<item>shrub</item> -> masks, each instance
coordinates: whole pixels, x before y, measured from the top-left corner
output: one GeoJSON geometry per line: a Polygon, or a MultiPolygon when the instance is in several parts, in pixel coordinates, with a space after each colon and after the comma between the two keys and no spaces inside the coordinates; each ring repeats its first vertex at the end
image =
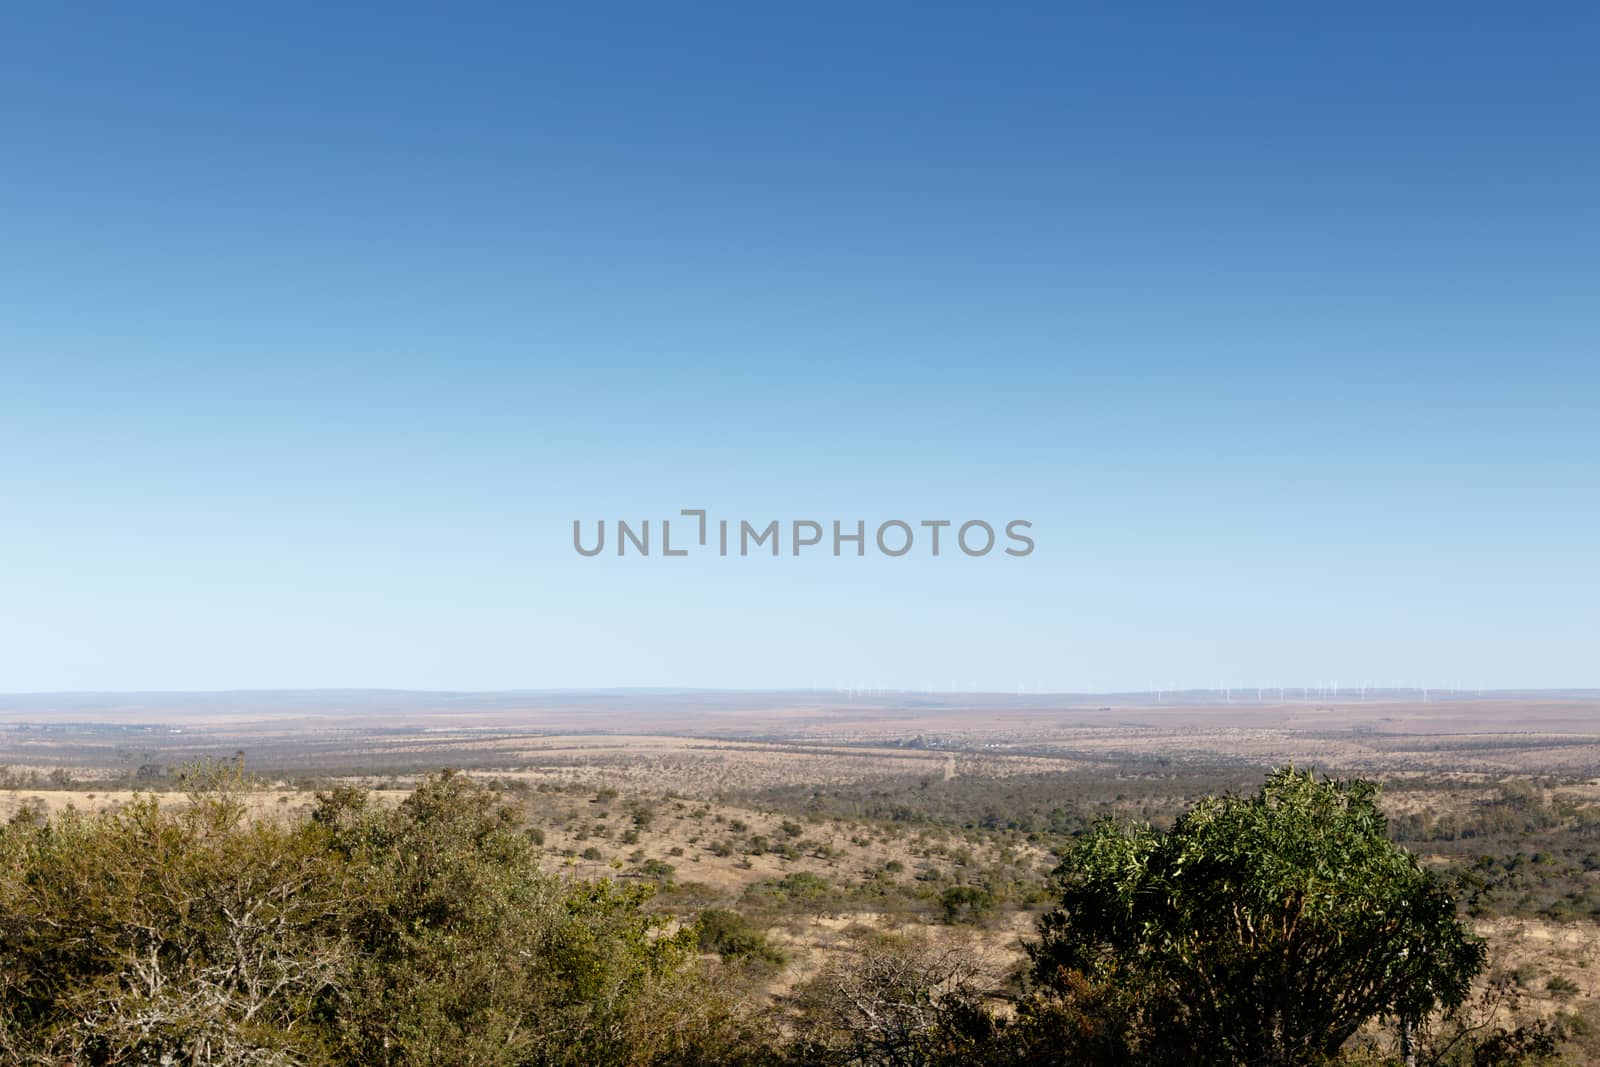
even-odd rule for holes
{"type": "Polygon", "coordinates": [[[693,930],[672,932],[667,918],[645,909],[655,886],[564,881],[539,870],[537,848],[517,820],[486,790],[450,772],[425,779],[397,808],[373,803],[361,789],[343,788],[320,794],[308,819],[248,820],[244,778],[225,765],[187,776],[190,803],[172,808],[145,796],[118,812],[6,825],[0,834],[0,1063],[329,1065],[477,1064],[491,1066],[718,1062],[732,1057],[740,1041],[763,1047],[730,999],[695,968],[693,930]]]}
{"type": "Polygon", "coordinates": [[[758,929],[737,911],[721,908],[712,908],[702,912],[695,929],[698,947],[704,952],[714,952],[729,960],[741,960],[780,964],[786,961],[784,954],[769,943],[764,932],[758,929]]]}
{"type": "Polygon", "coordinates": [[[943,918],[950,923],[964,922],[969,923],[978,922],[992,912],[995,906],[994,896],[989,891],[977,886],[958,885],[947,888],[940,896],[939,900],[943,918]]]}

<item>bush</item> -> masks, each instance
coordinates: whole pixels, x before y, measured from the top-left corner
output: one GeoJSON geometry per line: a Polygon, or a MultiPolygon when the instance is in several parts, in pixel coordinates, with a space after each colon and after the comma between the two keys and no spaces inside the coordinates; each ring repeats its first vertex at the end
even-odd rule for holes
{"type": "Polygon", "coordinates": [[[784,954],[768,942],[764,932],[758,929],[739,913],[729,909],[712,908],[702,912],[695,929],[698,946],[702,952],[714,952],[727,960],[739,960],[781,964],[787,960],[784,954]]]}
{"type": "Polygon", "coordinates": [[[957,885],[947,889],[941,894],[939,899],[943,917],[947,923],[974,923],[980,921],[992,912],[995,906],[995,898],[990,892],[980,887],[967,885],[957,885]]]}
{"type": "Polygon", "coordinates": [[[1564,976],[1557,975],[1550,978],[1546,984],[1547,991],[1556,996],[1565,997],[1573,995],[1580,991],[1580,986],[1573,980],[1564,976]]]}
{"type": "Polygon", "coordinates": [[[639,868],[641,874],[646,877],[661,882],[670,881],[675,873],[675,867],[661,860],[652,858],[644,861],[639,868]]]}
{"type": "Polygon", "coordinates": [[[117,812],[0,827],[0,1063],[38,1064],[412,1065],[626,1064],[716,1062],[753,1037],[732,1002],[695,969],[693,931],[671,932],[667,919],[645,909],[654,886],[562,881],[539,870],[537,848],[514,817],[484,789],[452,773],[427,778],[396,808],[373,803],[361,790],[342,788],[319,795],[310,818],[247,820],[242,780],[225,770],[190,780],[190,803],[173,808],[144,796],[117,812]]]}

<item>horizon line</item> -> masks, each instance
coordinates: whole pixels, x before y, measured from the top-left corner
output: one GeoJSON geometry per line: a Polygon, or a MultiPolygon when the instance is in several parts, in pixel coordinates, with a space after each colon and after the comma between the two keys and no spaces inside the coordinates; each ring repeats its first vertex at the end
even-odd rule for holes
{"type": "Polygon", "coordinates": [[[1430,694],[1485,697],[1521,694],[1600,695],[1600,685],[1459,686],[1455,685],[1249,685],[1227,686],[1164,686],[1141,689],[1034,689],[1026,687],[924,688],[887,686],[739,686],[683,685],[556,686],[473,689],[378,686],[287,686],[267,687],[2,690],[0,699],[19,698],[353,694],[429,696],[509,696],[553,694],[776,694],[802,694],[1048,697],[1188,696],[1211,695],[1243,702],[1254,695],[1256,699],[1345,699],[1381,694],[1430,694]]]}

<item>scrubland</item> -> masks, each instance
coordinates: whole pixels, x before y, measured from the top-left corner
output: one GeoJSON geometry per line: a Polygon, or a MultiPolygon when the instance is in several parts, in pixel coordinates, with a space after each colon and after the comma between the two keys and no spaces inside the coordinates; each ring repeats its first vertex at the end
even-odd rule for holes
{"type": "Polygon", "coordinates": [[[17,822],[136,810],[151,795],[180,808],[187,803],[182,767],[242,751],[249,786],[239,794],[251,821],[291,827],[313,818],[339,789],[362,789],[373,811],[396,810],[441,766],[464,768],[460,778],[491,792],[533,850],[538,867],[559,884],[637,888],[639,910],[666,936],[689,936],[716,989],[771,1034],[800,1041],[818,1025],[818,998],[857,969],[910,953],[928,980],[981,991],[980,1000],[1003,1018],[1030,986],[1027,944],[1037,940],[1039,918],[1058,903],[1055,878],[1063,856],[1102,818],[1165,829],[1201,797],[1250,792],[1273,765],[1293,763],[1379,781],[1389,837],[1437,874],[1488,951],[1472,1002],[1482,1028],[1550,1027],[1560,1047],[1532,1044],[1480,1062],[1593,1062],[1600,1014],[1600,751],[1587,734],[1459,732],[1459,707],[1447,733],[1369,734],[1360,722],[1252,726],[1231,722],[1151,724],[1166,711],[1117,712],[1128,722],[1026,724],[895,717],[863,722],[856,731],[791,718],[786,736],[752,737],[528,732],[502,722],[463,728],[438,723],[292,738],[277,724],[202,726],[104,738],[92,726],[8,735],[0,784],[0,819],[17,822]]]}

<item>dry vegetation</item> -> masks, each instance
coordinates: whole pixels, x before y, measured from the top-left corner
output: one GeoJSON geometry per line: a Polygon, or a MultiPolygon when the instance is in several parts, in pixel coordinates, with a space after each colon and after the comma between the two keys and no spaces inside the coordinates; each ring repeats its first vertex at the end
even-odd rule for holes
{"type": "MultiPolygon", "coordinates": [[[[545,865],[578,880],[611,877],[657,885],[654,907],[685,918],[723,908],[747,920],[760,945],[725,956],[744,984],[779,1003],[886,931],[909,933],[937,948],[960,948],[990,987],[1004,986],[1049,899],[1049,873],[1073,837],[1102,815],[1165,824],[1200,795],[1255,787],[1267,767],[1288,762],[1381,779],[1396,838],[1429,865],[1458,877],[1475,925],[1491,944],[1490,978],[1512,990],[1518,1017],[1600,1017],[1600,745],[1573,727],[1597,705],[1508,709],[1499,705],[1065,709],[873,709],[850,720],[837,708],[784,708],[750,731],[751,709],[718,709],[680,719],[695,735],[648,732],[655,723],[629,719],[634,733],[536,732],[501,711],[474,722],[422,715],[368,730],[345,721],[308,730],[304,719],[99,725],[0,726],[0,820],[25,811],[102,810],[127,806],[141,789],[173,789],[172,771],[186,759],[243,751],[264,782],[249,800],[258,819],[306,813],[318,788],[359,783],[392,805],[426,772],[455,765],[511,798],[542,847],[545,865]],[[1506,722],[1564,729],[1505,733],[1506,722]]],[[[575,713],[551,718],[580,729],[590,721],[575,713]]]]}

